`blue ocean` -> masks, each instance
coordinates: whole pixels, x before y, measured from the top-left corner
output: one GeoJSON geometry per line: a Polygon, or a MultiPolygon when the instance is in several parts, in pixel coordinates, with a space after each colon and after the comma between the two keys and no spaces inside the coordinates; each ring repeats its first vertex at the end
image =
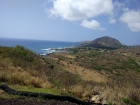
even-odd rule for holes
{"type": "Polygon", "coordinates": [[[18,45],[23,46],[26,48],[27,48],[38,54],[43,55],[54,52],[59,51],[62,49],[67,48],[73,47],[79,45],[75,42],[69,42],[57,41],[41,40],[36,40],[26,39],[22,39],[6,38],[0,38],[0,46],[3,46],[14,47],[18,45]]]}

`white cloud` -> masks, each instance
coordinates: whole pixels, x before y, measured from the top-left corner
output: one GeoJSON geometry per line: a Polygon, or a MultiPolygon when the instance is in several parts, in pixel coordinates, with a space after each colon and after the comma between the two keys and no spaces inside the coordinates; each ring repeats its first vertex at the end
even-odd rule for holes
{"type": "Polygon", "coordinates": [[[122,10],[125,12],[129,11],[129,8],[123,8],[122,10]]]}
{"type": "Polygon", "coordinates": [[[112,18],[109,19],[110,24],[115,24],[116,22],[116,20],[112,18]]]}
{"type": "Polygon", "coordinates": [[[122,8],[126,7],[125,6],[125,3],[120,2],[116,1],[114,2],[113,3],[114,11],[114,15],[118,16],[116,15],[118,15],[121,10],[122,12],[122,8]]]}
{"type": "Polygon", "coordinates": [[[126,10],[122,16],[121,15],[120,20],[126,24],[130,29],[131,31],[135,31],[136,32],[140,31],[140,11],[128,10],[126,10]]]}
{"type": "MultiPolygon", "coordinates": [[[[53,7],[49,9],[46,10],[50,15],[58,17],[58,16],[62,18],[63,19],[71,21],[79,20],[83,20],[97,16],[104,14],[106,15],[106,14],[112,17],[113,13],[113,5],[112,0],[52,0],[53,4],[53,7]]],[[[112,23],[116,22],[113,19],[112,23]]]]}
{"type": "Polygon", "coordinates": [[[81,25],[82,26],[90,29],[99,30],[105,30],[105,28],[101,28],[100,26],[100,22],[99,24],[98,22],[94,20],[90,21],[84,20],[81,25]]]}

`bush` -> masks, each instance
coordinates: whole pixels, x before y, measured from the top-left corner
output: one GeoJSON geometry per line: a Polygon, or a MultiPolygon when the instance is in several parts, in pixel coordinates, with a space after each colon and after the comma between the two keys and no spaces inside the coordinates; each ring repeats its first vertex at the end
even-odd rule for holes
{"type": "Polygon", "coordinates": [[[128,58],[128,61],[123,62],[123,66],[124,66],[130,69],[134,70],[139,69],[139,65],[136,63],[134,59],[130,58],[128,58]]]}
{"type": "Polygon", "coordinates": [[[95,67],[96,70],[102,70],[102,67],[97,65],[95,67]]]}
{"type": "Polygon", "coordinates": [[[121,99],[123,100],[123,102],[129,105],[140,105],[140,104],[139,104],[132,100],[125,98],[121,99]]]}
{"type": "Polygon", "coordinates": [[[73,49],[72,52],[73,54],[77,54],[78,53],[78,49],[73,49]]]}

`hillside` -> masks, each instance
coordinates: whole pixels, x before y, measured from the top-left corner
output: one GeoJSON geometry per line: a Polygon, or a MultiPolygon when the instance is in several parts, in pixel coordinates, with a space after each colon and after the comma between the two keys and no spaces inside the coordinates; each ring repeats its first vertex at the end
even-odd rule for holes
{"type": "MultiPolygon", "coordinates": [[[[53,94],[66,95],[73,96],[79,99],[86,101],[93,101],[97,103],[124,105],[130,104],[131,105],[138,105],[140,102],[140,93],[139,89],[140,85],[140,65],[139,67],[140,61],[140,46],[133,47],[123,48],[115,50],[99,49],[93,49],[85,47],[78,47],[66,49],[72,53],[67,52],[53,53],[47,58],[36,54],[33,52],[21,46],[16,47],[0,47],[0,83],[5,83],[14,89],[20,90],[24,90],[34,92],[45,92],[53,94]],[[96,100],[95,97],[99,97],[96,100]]],[[[9,97],[2,92],[4,91],[0,91],[0,97],[9,97]]]]}
{"type": "Polygon", "coordinates": [[[38,88],[53,88],[60,89],[60,91],[63,91],[63,88],[70,88],[68,87],[75,84],[79,81],[82,81],[82,79],[77,75],[71,73],[62,68],[57,62],[51,59],[46,59],[25,48],[21,46],[16,46],[18,47],[0,47],[0,81],[1,83],[5,83],[10,85],[17,84],[15,85],[32,86],[38,88]]]}
{"type": "Polygon", "coordinates": [[[86,46],[90,47],[99,48],[112,49],[117,49],[123,47],[124,47],[124,45],[120,43],[117,39],[106,36],[104,37],[98,38],[86,44],[86,46]]]}
{"type": "Polygon", "coordinates": [[[139,91],[140,83],[139,85],[140,79],[140,57],[139,53],[140,51],[140,47],[120,48],[122,49],[115,50],[97,49],[93,49],[89,48],[89,49],[82,47],[78,48],[74,48],[72,49],[68,49],[74,53],[57,53],[51,54],[51,57],[56,59],[60,59],[60,64],[64,66],[66,70],[74,74],[80,75],[81,78],[87,82],[83,84],[78,84],[77,86],[73,87],[73,91],[79,91],[80,94],[81,92],[81,98],[82,96],[87,97],[83,94],[90,94],[90,92],[96,91],[101,93],[100,98],[107,101],[118,105],[127,105],[130,101],[131,105],[137,105],[136,102],[140,104],[140,89],[139,91]]]}

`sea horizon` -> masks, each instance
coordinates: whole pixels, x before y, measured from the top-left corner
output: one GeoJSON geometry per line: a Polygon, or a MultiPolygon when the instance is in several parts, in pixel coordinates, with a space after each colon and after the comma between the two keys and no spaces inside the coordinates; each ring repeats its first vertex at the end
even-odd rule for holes
{"type": "Polygon", "coordinates": [[[58,49],[61,49],[73,47],[78,45],[78,43],[76,42],[58,41],[48,40],[43,40],[37,39],[39,40],[35,39],[28,39],[12,38],[1,38],[0,36],[0,46],[11,47],[15,47],[19,45],[19,46],[23,46],[28,49],[38,54],[43,55],[54,52],[56,52],[56,50],[59,51],[58,49]]]}

